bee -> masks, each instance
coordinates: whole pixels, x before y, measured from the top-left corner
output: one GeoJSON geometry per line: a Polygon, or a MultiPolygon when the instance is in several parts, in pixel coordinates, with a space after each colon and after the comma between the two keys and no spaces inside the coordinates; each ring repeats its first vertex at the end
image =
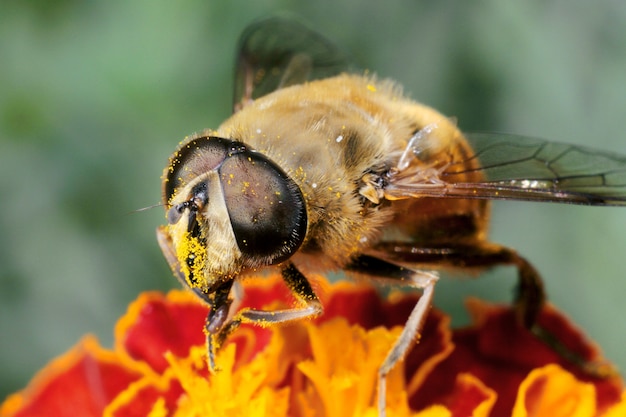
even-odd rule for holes
{"type": "Polygon", "coordinates": [[[237,61],[233,115],[216,128],[186,137],[170,158],[164,172],[162,194],[168,224],[157,229],[159,244],[177,279],[211,307],[206,320],[208,368],[215,370],[215,351],[242,322],[266,326],[320,315],[324,309],[305,275],[312,270],[338,270],[384,282],[400,284],[423,290],[402,332],[379,369],[378,405],[381,416],[385,411],[386,375],[406,354],[417,337],[432,302],[440,268],[482,269],[499,265],[512,265],[518,270],[518,293],[514,301],[519,321],[567,358],[577,359],[535,323],[545,299],[541,277],[534,267],[514,250],[487,240],[490,200],[499,199],[598,205],[626,205],[626,157],[581,147],[516,136],[462,133],[451,118],[406,97],[397,83],[353,70],[346,54],[317,33],[291,20],[272,18],[251,24],[241,36],[237,61]],[[299,303],[292,308],[276,311],[236,309],[234,284],[247,274],[271,267],[278,270],[299,303]]]}

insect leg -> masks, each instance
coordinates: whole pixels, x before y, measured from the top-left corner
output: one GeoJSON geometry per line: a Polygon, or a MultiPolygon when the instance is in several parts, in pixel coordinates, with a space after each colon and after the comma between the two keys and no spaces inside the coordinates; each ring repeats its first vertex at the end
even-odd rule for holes
{"type": "Polygon", "coordinates": [[[210,309],[206,319],[205,326],[207,353],[207,363],[209,371],[212,373],[217,369],[215,363],[215,352],[223,343],[226,337],[231,333],[239,326],[239,322],[228,321],[229,312],[232,301],[228,296],[235,280],[232,279],[225,282],[217,288],[213,294],[212,300],[205,292],[205,298],[209,299],[210,309]]]}
{"type": "MultiPolygon", "coordinates": [[[[163,253],[175,276],[182,285],[192,291],[202,300],[211,307],[206,319],[205,328],[207,348],[207,360],[209,369],[212,373],[215,369],[215,352],[232,332],[238,328],[241,323],[251,323],[263,326],[297,320],[318,315],[322,312],[322,307],[315,293],[304,275],[291,263],[287,263],[281,271],[284,280],[296,298],[303,306],[297,308],[274,311],[267,311],[252,309],[243,309],[230,318],[230,311],[232,310],[233,300],[230,296],[231,289],[235,283],[233,279],[226,281],[209,295],[200,288],[190,286],[180,268],[179,262],[175,255],[171,238],[165,227],[158,227],[157,232],[157,239],[163,253]]],[[[242,297],[237,295],[238,291],[235,291],[235,299],[242,297]]],[[[238,304],[236,299],[234,305],[238,304]]]]}
{"type": "Polygon", "coordinates": [[[245,323],[251,323],[262,326],[266,326],[276,323],[283,323],[313,317],[322,313],[323,308],[317,296],[305,276],[290,262],[282,267],[281,272],[283,279],[301,306],[293,308],[274,311],[268,311],[252,309],[244,309],[238,312],[233,319],[233,321],[238,320],[245,323]]]}
{"type": "Polygon", "coordinates": [[[322,307],[320,302],[306,278],[292,263],[287,263],[281,270],[283,278],[301,306],[295,308],[272,311],[259,310],[250,308],[245,308],[235,313],[233,317],[228,319],[231,308],[232,300],[228,295],[235,280],[229,280],[216,290],[212,300],[210,300],[211,310],[208,315],[205,330],[207,334],[208,364],[211,371],[215,370],[214,356],[215,350],[221,346],[229,335],[243,323],[250,323],[261,326],[267,326],[277,323],[284,323],[318,315],[322,312],[322,307]]]}
{"type": "Polygon", "coordinates": [[[486,242],[476,242],[469,244],[454,244],[438,245],[430,247],[417,247],[412,244],[404,242],[385,242],[378,245],[375,249],[383,251],[397,261],[440,268],[460,268],[464,269],[485,268],[501,265],[511,265],[516,267],[518,271],[518,286],[515,301],[515,305],[519,321],[526,327],[530,329],[535,323],[540,310],[545,301],[543,282],[538,272],[527,260],[520,256],[512,249],[499,245],[486,242]]]}
{"type": "Polygon", "coordinates": [[[414,287],[423,289],[423,293],[410,314],[402,332],[389,352],[378,371],[378,406],[379,416],[385,416],[386,398],[386,379],[388,374],[396,365],[400,361],[404,359],[414,340],[418,338],[428,311],[432,303],[435,284],[438,279],[438,274],[431,272],[414,270],[368,255],[360,255],[346,266],[346,270],[384,280],[390,280],[414,287]]]}
{"type": "Polygon", "coordinates": [[[432,247],[420,247],[404,242],[385,242],[377,245],[376,249],[383,251],[397,261],[434,267],[468,268],[485,268],[500,265],[511,265],[516,267],[518,271],[518,285],[514,305],[519,322],[539,339],[545,343],[560,356],[590,375],[600,377],[611,375],[614,371],[608,367],[606,363],[588,361],[564,345],[552,334],[537,323],[537,318],[546,299],[542,279],[537,270],[525,259],[512,249],[488,242],[475,242],[471,244],[450,244],[432,247]]]}

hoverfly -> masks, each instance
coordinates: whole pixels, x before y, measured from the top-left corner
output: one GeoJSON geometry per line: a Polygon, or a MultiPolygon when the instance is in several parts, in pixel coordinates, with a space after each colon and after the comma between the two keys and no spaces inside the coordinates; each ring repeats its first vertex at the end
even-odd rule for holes
{"type": "MultiPolygon", "coordinates": [[[[322,314],[323,308],[303,271],[337,269],[375,279],[411,286],[424,290],[397,341],[379,369],[378,404],[381,416],[385,410],[385,375],[405,356],[420,329],[431,304],[438,274],[422,268],[480,268],[502,265],[516,266],[519,278],[519,292],[515,302],[521,323],[545,340],[550,338],[534,323],[545,299],[540,275],[530,263],[511,249],[488,241],[486,234],[491,199],[504,199],[596,205],[626,205],[626,157],[581,147],[516,136],[462,134],[451,119],[428,107],[403,96],[397,83],[367,75],[345,72],[350,65],[346,55],[320,35],[292,21],[274,18],[251,24],[241,36],[237,61],[233,115],[218,128],[187,137],[173,154],[164,172],[162,194],[168,224],[157,229],[159,244],[177,279],[211,307],[205,324],[209,369],[215,370],[214,352],[242,322],[261,324],[282,323],[322,314]],[[262,268],[277,268],[300,304],[294,308],[278,311],[236,310],[233,305],[233,285],[238,278],[262,268]]],[[[567,357],[568,352],[552,341],[553,347],[567,357]]]]}

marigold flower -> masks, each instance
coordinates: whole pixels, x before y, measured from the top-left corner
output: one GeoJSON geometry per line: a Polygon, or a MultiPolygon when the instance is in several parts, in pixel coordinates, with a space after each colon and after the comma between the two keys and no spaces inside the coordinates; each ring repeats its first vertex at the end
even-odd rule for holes
{"type": "MultiPolygon", "coordinates": [[[[114,349],[103,349],[91,335],[84,338],[78,345],[45,367],[24,390],[8,397],[0,408],[0,417],[37,416],[179,417],[198,416],[376,416],[377,371],[417,298],[415,294],[394,294],[387,301],[368,285],[342,282],[330,285],[320,278],[319,283],[325,314],[317,319],[278,327],[262,328],[243,324],[219,351],[216,360],[220,370],[211,376],[207,372],[203,328],[207,310],[190,292],[144,293],[132,304],[116,326],[114,349]]],[[[389,416],[581,416],[626,416],[626,392],[619,376],[594,380],[566,362],[516,323],[512,309],[473,300],[468,303],[475,324],[451,331],[448,318],[434,308],[429,315],[420,342],[389,376],[387,410],[389,416]]],[[[599,360],[599,351],[557,311],[548,306],[540,317],[541,324],[571,349],[589,360],[599,360]]],[[[272,309],[293,301],[279,277],[247,279],[243,306],[272,309]]]]}

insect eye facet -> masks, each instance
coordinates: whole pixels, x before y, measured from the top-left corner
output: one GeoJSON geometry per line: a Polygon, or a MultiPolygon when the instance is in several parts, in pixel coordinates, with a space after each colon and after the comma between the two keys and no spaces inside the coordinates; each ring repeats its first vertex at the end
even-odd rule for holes
{"type": "Polygon", "coordinates": [[[220,168],[220,179],[223,187],[224,197],[235,237],[240,250],[251,260],[251,266],[275,264],[284,260],[298,249],[304,238],[307,226],[307,215],[303,196],[299,188],[288,175],[283,172],[277,165],[263,155],[255,152],[246,150],[226,159],[220,168]]]}

